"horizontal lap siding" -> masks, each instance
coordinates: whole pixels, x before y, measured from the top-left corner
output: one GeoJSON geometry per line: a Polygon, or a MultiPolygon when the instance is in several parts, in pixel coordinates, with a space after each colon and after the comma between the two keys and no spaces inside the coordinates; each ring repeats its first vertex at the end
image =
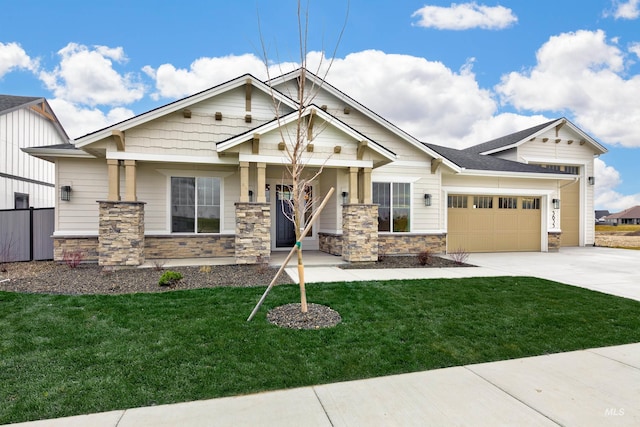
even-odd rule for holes
{"type": "Polygon", "coordinates": [[[57,206],[58,210],[56,226],[56,232],[98,232],[98,200],[105,200],[108,194],[107,167],[104,159],[86,159],[78,160],[62,158],[58,160],[58,181],[60,186],[67,185],[72,186],[71,201],[67,202],[59,201],[57,206]]]}

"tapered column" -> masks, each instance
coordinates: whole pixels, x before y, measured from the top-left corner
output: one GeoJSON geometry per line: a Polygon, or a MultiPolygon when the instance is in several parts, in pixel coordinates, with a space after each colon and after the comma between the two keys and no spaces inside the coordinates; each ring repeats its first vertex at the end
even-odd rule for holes
{"type": "Polygon", "coordinates": [[[266,163],[257,163],[257,203],[266,203],[266,195],[265,191],[266,185],[266,163]]]}
{"type": "Polygon", "coordinates": [[[249,203],[249,193],[248,195],[249,187],[249,162],[240,162],[240,203],[249,203]]]}
{"type": "Polygon", "coordinates": [[[108,177],[108,192],[107,201],[120,201],[120,182],[119,165],[119,161],[114,159],[107,159],[108,177]]]}
{"type": "Polygon", "coordinates": [[[124,160],[125,168],[125,201],[131,201],[129,202],[137,201],[137,197],[136,170],[136,160],[124,160]]]}

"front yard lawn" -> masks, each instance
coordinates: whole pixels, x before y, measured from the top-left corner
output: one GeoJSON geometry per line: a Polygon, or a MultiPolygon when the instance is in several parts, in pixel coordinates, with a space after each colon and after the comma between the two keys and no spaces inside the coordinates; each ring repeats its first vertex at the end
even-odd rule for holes
{"type": "Polygon", "coordinates": [[[309,302],[328,305],[342,314],[342,323],[330,329],[294,330],[280,328],[266,322],[267,309],[298,300],[297,284],[275,287],[252,323],[245,320],[265,288],[219,288],[162,293],[109,296],[76,296],[0,293],[0,424],[257,392],[529,356],[640,341],[640,302],[533,278],[487,278],[311,284],[307,286],[309,302]]]}

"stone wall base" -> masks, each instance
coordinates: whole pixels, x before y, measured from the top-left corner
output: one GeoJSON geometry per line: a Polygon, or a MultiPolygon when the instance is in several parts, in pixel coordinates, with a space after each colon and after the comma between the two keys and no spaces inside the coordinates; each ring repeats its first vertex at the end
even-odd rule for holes
{"type": "Polygon", "coordinates": [[[350,204],[348,205],[343,205],[342,216],[343,221],[342,256],[345,261],[352,262],[369,262],[378,260],[378,205],[368,204],[350,204]]]}
{"type": "Polygon", "coordinates": [[[327,233],[321,232],[318,233],[319,245],[319,250],[326,253],[337,256],[342,256],[342,234],[327,233]]]}
{"type": "Polygon", "coordinates": [[[92,262],[98,262],[98,239],[97,235],[92,237],[53,237],[54,255],[54,261],[64,261],[65,252],[69,253],[78,252],[82,254],[82,258],[81,261],[92,262]]]}
{"type": "Polygon", "coordinates": [[[560,250],[561,244],[561,234],[563,233],[557,232],[549,232],[548,235],[548,252],[557,252],[560,250]]]}
{"type": "Polygon", "coordinates": [[[431,253],[442,254],[446,252],[446,234],[378,234],[379,253],[382,255],[414,255],[428,249],[431,253]]]}
{"type": "Polygon", "coordinates": [[[111,267],[138,266],[144,263],[145,259],[144,247],[145,243],[144,228],[144,202],[112,201],[99,201],[98,259],[99,265],[111,267]]]}
{"type": "Polygon", "coordinates": [[[165,236],[145,236],[145,257],[148,259],[169,259],[227,257],[235,257],[235,235],[200,235],[178,236],[167,235],[165,236]]]}
{"type": "Polygon", "coordinates": [[[236,203],[235,255],[236,263],[241,264],[257,264],[268,263],[270,259],[271,247],[271,236],[270,229],[271,225],[270,206],[268,203],[236,203]]]}

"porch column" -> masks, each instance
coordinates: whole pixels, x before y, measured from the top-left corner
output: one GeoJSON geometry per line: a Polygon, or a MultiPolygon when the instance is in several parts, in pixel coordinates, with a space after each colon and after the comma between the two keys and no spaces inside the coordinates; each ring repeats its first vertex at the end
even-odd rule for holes
{"type": "Polygon", "coordinates": [[[371,176],[372,168],[363,168],[363,204],[372,204],[372,185],[371,176]]]}
{"type": "Polygon", "coordinates": [[[350,204],[348,205],[343,205],[342,216],[343,223],[342,246],[342,257],[345,261],[352,262],[364,262],[377,261],[378,257],[378,205],[370,204],[350,204]]]}
{"type": "Polygon", "coordinates": [[[114,201],[99,201],[98,262],[100,266],[111,268],[130,266],[137,266],[143,264],[145,260],[144,219],[144,203],[140,202],[114,201]]]}
{"type": "Polygon", "coordinates": [[[249,193],[248,195],[249,187],[249,162],[240,162],[240,200],[239,198],[240,203],[249,203],[249,193]]]}
{"type": "Polygon", "coordinates": [[[266,163],[257,163],[257,203],[266,203],[266,194],[265,190],[266,186],[266,163]]]}
{"type": "Polygon", "coordinates": [[[119,165],[119,161],[115,159],[107,159],[108,177],[108,192],[107,201],[120,201],[120,186],[119,165]]]}
{"type": "Polygon", "coordinates": [[[350,167],[349,170],[350,175],[349,176],[349,204],[357,204],[359,200],[358,199],[358,167],[350,167]]]}
{"type": "Polygon", "coordinates": [[[137,186],[136,181],[136,160],[124,160],[125,168],[125,201],[133,202],[137,200],[137,194],[136,190],[137,186]]]}

